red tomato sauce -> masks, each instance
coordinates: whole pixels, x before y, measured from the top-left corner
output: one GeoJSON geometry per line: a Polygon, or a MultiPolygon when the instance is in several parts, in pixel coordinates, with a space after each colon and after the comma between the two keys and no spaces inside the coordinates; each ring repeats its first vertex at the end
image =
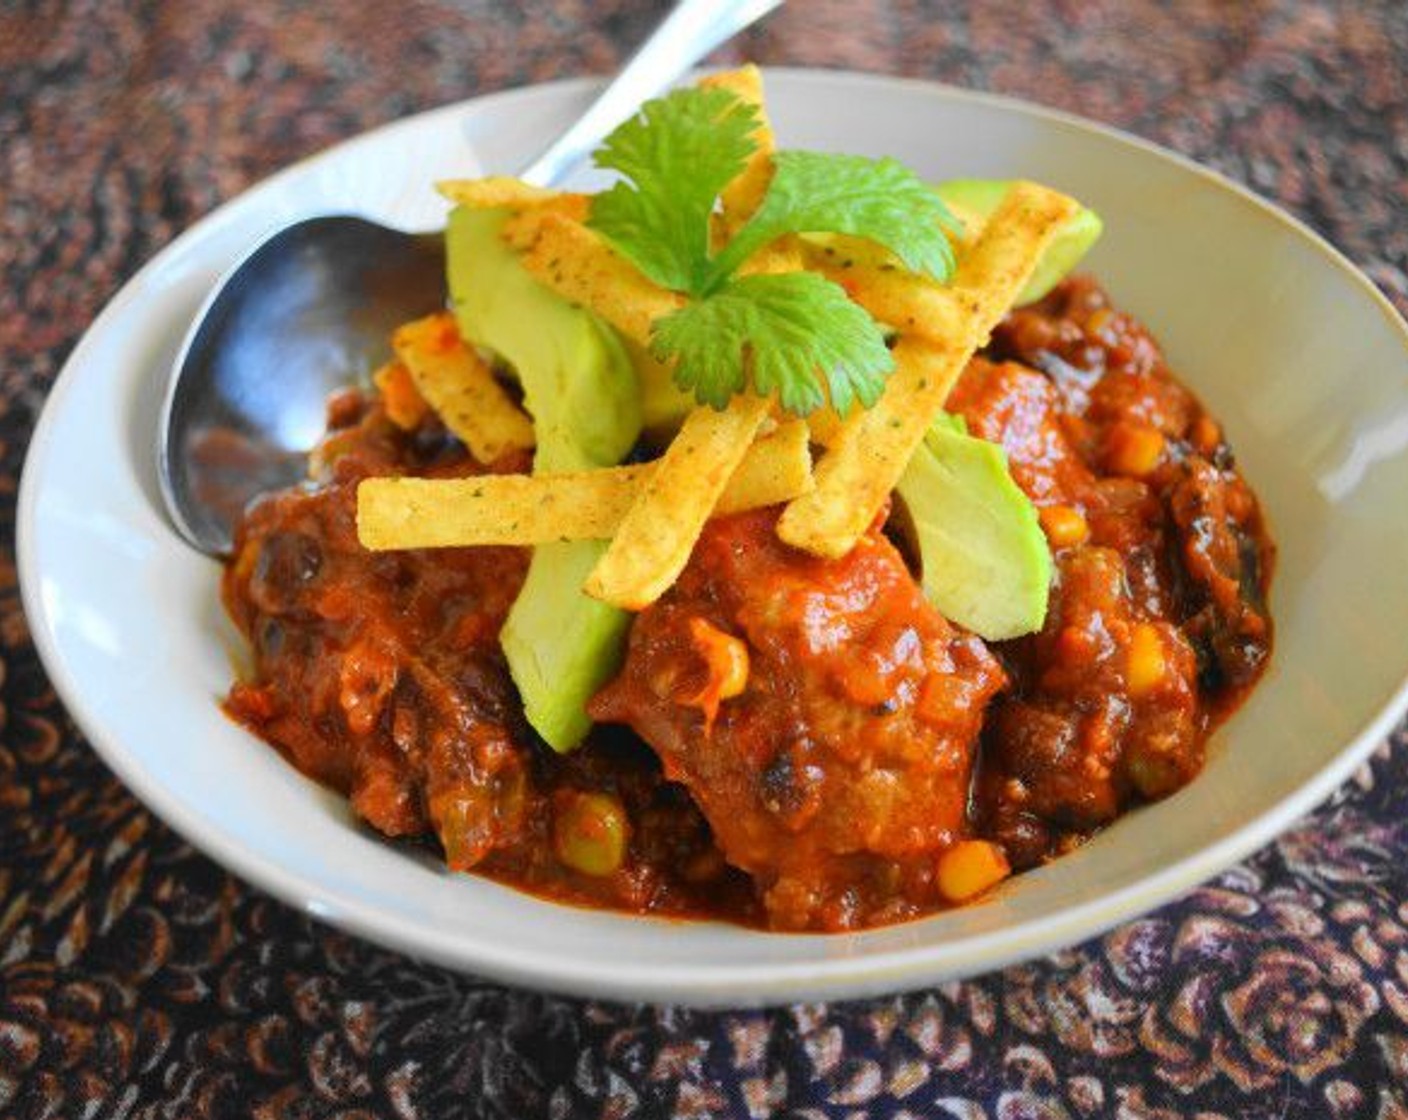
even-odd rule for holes
{"type": "Polygon", "coordinates": [[[368,553],[355,540],[355,484],[379,474],[451,475],[527,468],[523,459],[478,466],[431,416],[403,431],[375,398],[351,391],[333,404],[315,485],[270,495],[248,510],[223,580],[224,601],[252,650],[253,671],[231,689],[226,709],[312,778],[345,794],[359,817],[382,834],[439,850],[449,865],[563,901],[641,913],[717,918],[780,929],[847,930],[908,919],[951,904],[940,863],[958,845],[978,838],[1017,870],[1051,859],[1137,804],[1171,794],[1199,773],[1209,731],[1234,708],[1262,671],[1272,643],[1266,596],[1274,555],[1255,497],[1239,474],[1220,426],[1173,376],[1145,328],[1113,308],[1095,283],[1079,277],[1006,319],[948,402],[974,433],[1004,445],[1014,478],[1038,506],[1057,571],[1047,621],[1037,635],[989,644],[945,620],[922,596],[892,525],[877,524],[847,557],[826,562],[788,548],[773,533],[777,509],[711,520],[676,586],[635,618],[623,667],[589,706],[599,724],[582,748],[564,757],[545,747],[527,726],[496,637],[526,571],[525,550],[494,548],[368,553]]]}

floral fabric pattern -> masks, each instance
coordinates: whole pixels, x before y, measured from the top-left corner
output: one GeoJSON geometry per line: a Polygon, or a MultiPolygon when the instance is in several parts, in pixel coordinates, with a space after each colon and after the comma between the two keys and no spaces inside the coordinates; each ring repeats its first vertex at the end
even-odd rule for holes
{"type": "MultiPolygon", "coordinates": [[[[933,1117],[957,1120],[1305,1120],[1408,1117],[1408,729],[1401,727],[1333,800],[1249,861],[1158,911],[1053,956],[962,982],[871,1001],[726,1012],[592,1003],[518,991],[422,964],[319,925],[241,883],[175,837],[111,776],[69,720],[36,658],[20,604],[14,565],[14,495],[24,452],[51,381],[88,323],[141,263],[197,218],[278,167],[366,128],[462,96],[615,66],[665,8],[664,0],[412,1],[394,5],[253,0],[245,5],[16,0],[0,7],[0,675],[0,1116],[183,1120],[210,1117],[933,1117]]],[[[1305,219],[1362,267],[1401,311],[1408,310],[1408,8],[1397,0],[1087,1],[796,0],[717,57],[882,71],[1022,96],[1124,127],[1218,168],[1305,219]]]]}

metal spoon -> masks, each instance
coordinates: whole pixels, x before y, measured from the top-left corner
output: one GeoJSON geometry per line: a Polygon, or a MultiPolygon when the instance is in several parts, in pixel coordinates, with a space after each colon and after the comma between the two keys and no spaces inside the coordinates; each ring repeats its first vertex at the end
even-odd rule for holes
{"type": "MultiPolygon", "coordinates": [[[[444,251],[439,233],[406,234],[353,215],[315,217],[290,225],[254,249],[218,283],[198,313],[172,369],[159,422],[157,458],[162,495],[173,526],[194,548],[216,557],[230,553],[234,526],[248,501],[259,494],[307,479],[307,453],[323,430],[328,396],[389,357],[388,337],[395,326],[445,304],[444,251]]],[[[520,174],[526,181],[550,186],[576,165],[642,101],[662,91],[710,51],[781,4],[783,0],[680,0],[579,120],[520,174]]]]}

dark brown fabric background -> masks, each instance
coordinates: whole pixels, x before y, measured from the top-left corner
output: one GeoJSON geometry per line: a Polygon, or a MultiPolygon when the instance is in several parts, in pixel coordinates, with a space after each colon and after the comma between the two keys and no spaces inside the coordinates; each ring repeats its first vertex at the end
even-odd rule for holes
{"type": "MultiPolygon", "coordinates": [[[[119,286],[184,227],[274,169],[373,125],[480,92],[613,67],[666,7],[646,0],[349,4],[0,0],[0,734],[0,1115],[20,1117],[901,1116],[957,1118],[1402,1117],[1408,1114],[1408,751],[1403,729],[1332,803],[1257,857],[1167,908],[1079,948],[962,984],[875,1001],[727,1014],[593,1004],[517,992],[419,964],[324,928],[232,879],[152,819],[104,768],[67,720],[29,644],[13,568],[13,495],[26,444],[50,383],[82,331],[119,286]]],[[[999,0],[978,4],[909,0],[798,0],[718,56],[926,77],[1056,105],[1157,140],[1227,173],[1300,216],[1349,254],[1403,311],[1408,304],[1408,4],[1287,0],[999,0]]]]}

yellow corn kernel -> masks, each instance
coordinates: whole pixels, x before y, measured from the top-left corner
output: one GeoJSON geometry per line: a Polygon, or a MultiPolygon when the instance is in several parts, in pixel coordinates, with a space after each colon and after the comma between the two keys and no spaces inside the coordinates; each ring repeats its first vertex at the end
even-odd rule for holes
{"type": "Polygon", "coordinates": [[[1129,696],[1135,699],[1145,697],[1155,690],[1163,679],[1167,670],[1166,660],[1162,638],[1157,627],[1149,623],[1140,623],[1134,627],[1126,653],[1126,685],[1129,696]]]}
{"type": "Polygon", "coordinates": [[[1163,455],[1165,440],[1161,432],[1144,424],[1119,423],[1110,432],[1106,455],[1106,466],[1112,473],[1137,478],[1146,477],[1156,469],[1163,455]]]}
{"type": "Polygon", "coordinates": [[[1057,549],[1075,546],[1084,542],[1089,537],[1089,525],[1081,511],[1071,506],[1063,505],[1054,505],[1041,508],[1038,512],[1040,523],[1052,548],[1057,549]]]}
{"type": "Polygon", "coordinates": [[[939,890],[947,900],[955,903],[965,901],[985,891],[1009,875],[1011,868],[1003,852],[997,845],[985,840],[966,840],[958,843],[946,850],[939,858],[937,872],[939,890]]]}

